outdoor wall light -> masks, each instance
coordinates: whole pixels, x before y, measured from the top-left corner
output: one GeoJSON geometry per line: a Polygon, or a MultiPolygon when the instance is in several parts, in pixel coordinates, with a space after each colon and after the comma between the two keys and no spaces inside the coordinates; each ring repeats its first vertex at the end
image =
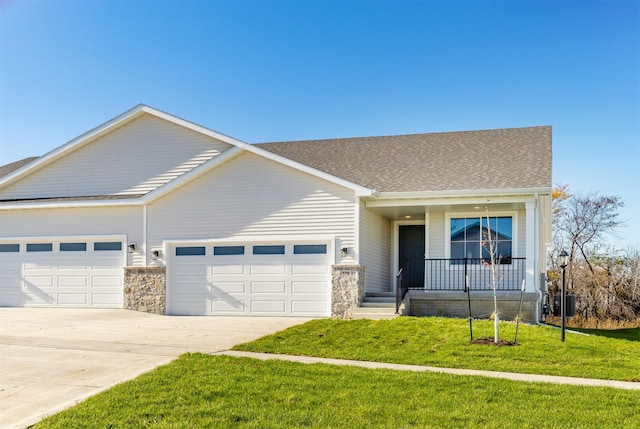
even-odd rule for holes
{"type": "Polygon", "coordinates": [[[348,248],[344,247],[345,248],[341,248],[341,256],[343,257],[347,257],[348,255],[348,248]]]}
{"type": "Polygon", "coordinates": [[[159,259],[160,253],[160,251],[158,250],[153,250],[151,253],[151,259],[155,261],[159,259]]]}
{"type": "Polygon", "coordinates": [[[136,249],[136,243],[132,243],[128,245],[128,253],[134,253],[136,249]]]}

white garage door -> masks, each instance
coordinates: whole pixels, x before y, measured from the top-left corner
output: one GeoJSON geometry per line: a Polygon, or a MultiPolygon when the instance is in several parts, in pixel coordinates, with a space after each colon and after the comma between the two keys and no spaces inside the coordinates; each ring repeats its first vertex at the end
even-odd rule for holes
{"type": "Polygon", "coordinates": [[[330,315],[330,246],[326,243],[301,243],[241,244],[216,245],[204,244],[171,245],[169,268],[169,314],[191,314],[238,315],[316,316],[323,317],[330,315]]]}
{"type": "Polygon", "coordinates": [[[122,239],[85,240],[74,238],[67,240],[54,240],[48,241],[22,240],[0,243],[0,306],[35,307],[81,307],[122,308],[123,298],[123,268],[125,261],[122,239]]]}

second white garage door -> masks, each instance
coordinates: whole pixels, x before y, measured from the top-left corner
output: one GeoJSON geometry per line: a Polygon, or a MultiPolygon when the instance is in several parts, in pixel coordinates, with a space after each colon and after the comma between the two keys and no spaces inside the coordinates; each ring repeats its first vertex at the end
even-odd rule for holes
{"type": "Polygon", "coordinates": [[[324,317],[330,315],[330,247],[328,243],[211,244],[174,245],[169,247],[170,259],[168,263],[169,278],[168,291],[168,309],[170,314],[182,315],[188,314],[297,316],[324,317]]]}

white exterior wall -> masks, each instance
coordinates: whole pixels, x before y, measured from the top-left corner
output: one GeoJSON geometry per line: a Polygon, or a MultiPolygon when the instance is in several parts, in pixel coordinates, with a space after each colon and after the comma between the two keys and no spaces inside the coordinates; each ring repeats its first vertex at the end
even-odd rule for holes
{"type": "MultiPolygon", "coordinates": [[[[134,242],[141,245],[143,239],[142,226],[142,207],[106,207],[102,208],[71,208],[16,210],[6,210],[0,211],[0,238],[24,238],[45,239],[49,237],[94,237],[104,235],[126,235],[128,244],[134,242]]],[[[133,254],[128,254],[128,265],[143,265],[140,251],[133,254]]]]}
{"type": "Polygon", "coordinates": [[[148,192],[177,177],[228,149],[231,145],[193,131],[150,115],[144,115],[135,120],[57,160],[54,165],[46,166],[41,169],[0,191],[0,199],[77,196],[94,196],[116,194],[140,194],[148,192]]]}
{"type": "Polygon", "coordinates": [[[429,247],[426,253],[428,257],[434,259],[445,258],[446,252],[445,248],[446,244],[445,229],[445,213],[429,213],[429,224],[427,230],[429,234],[428,241],[429,247]]]}
{"type": "Polygon", "coordinates": [[[360,203],[359,230],[360,255],[359,259],[360,265],[365,266],[365,292],[380,292],[393,291],[393,286],[390,282],[392,235],[392,228],[389,220],[366,209],[364,203],[360,203]]]}
{"type": "Polygon", "coordinates": [[[341,259],[339,255],[341,247],[353,248],[355,244],[356,203],[353,191],[253,154],[245,153],[152,203],[148,207],[148,243],[151,248],[161,248],[164,240],[199,240],[247,237],[287,236],[302,239],[306,236],[324,236],[336,239],[336,263],[353,263],[351,256],[341,259]]]}
{"type": "Polygon", "coordinates": [[[517,212],[517,223],[516,227],[517,243],[517,247],[515,257],[526,257],[526,237],[526,210],[522,210],[517,212]]]}

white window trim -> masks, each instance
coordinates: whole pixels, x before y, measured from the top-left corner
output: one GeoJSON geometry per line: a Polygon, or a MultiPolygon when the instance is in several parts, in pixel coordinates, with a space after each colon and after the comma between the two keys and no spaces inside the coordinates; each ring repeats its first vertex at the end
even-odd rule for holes
{"type": "MultiPolygon", "coordinates": [[[[451,259],[451,219],[466,218],[486,218],[486,212],[481,213],[477,212],[461,212],[445,213],[445,235],[444,239],[445,247],[445,259],[451,259]]],[[[489,217],[512,217],[512,258],[519,258],[518,247],[518,211],[501,211],[493,212],[489,211],[489,217]]],[[[455,269],[461,267],[456,265],[449,268],[455,269]]]]}

